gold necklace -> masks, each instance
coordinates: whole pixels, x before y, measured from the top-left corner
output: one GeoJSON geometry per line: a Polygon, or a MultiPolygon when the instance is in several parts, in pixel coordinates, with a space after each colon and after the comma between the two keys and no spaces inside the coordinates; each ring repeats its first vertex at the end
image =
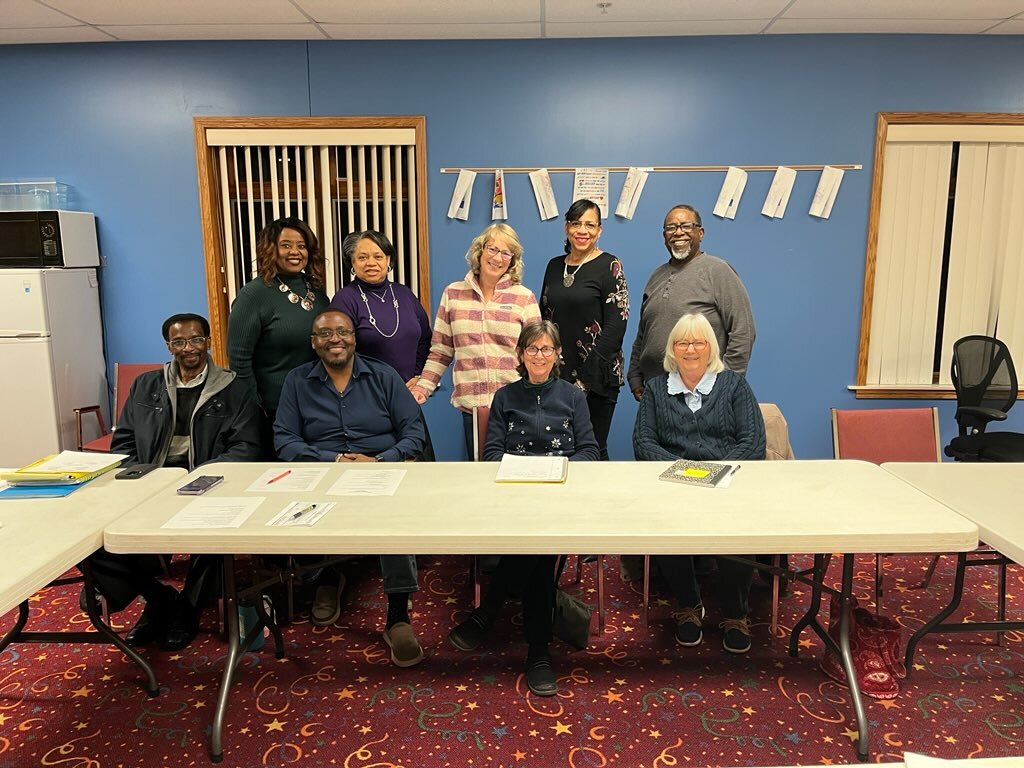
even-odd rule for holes
{"type": "Polygon", "coordinates": [[[283,293],[287,294],[287,297],[290,303],[299,305],[304,311],[312,311],[314,304],[315,296],[308,282],[304,281],[306,292],[305,297],[301,297],[289,288],[278,275],[277,279],[279,282],[278,290],[283,293]]]}

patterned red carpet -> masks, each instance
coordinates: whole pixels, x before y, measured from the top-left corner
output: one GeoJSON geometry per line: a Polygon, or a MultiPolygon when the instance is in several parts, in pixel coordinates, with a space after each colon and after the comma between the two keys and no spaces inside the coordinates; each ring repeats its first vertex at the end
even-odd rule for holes
{"type": "MultiPolygon", "coordinates": [[[[224,766],[342,766],[349,768],[433,766],[602,768],[609,765],[666,768],[684,765],[755,766],[856,763],[853,740],[856,736],[847,690],[818,671],[819,640],[805,632],[799,658],[788,657],[784,640],[768,638],[768,590],[759,579],[752,593],[757,624],[752,652],[739,658],[721,650],[711,583],[704,584],[709,610],[703,646],[691,650],[674,645],[667,601],[656,603],[647,629],[640,616],[639,586],[621,583],[616,558],[608,559],[609,618],[605,633],[581,653],[557,642],[553,647],[559,677],[560,696],[545,700],[528,695],[520,672],[524,654],[512,605],[483,650],[469,655],[452,649],[444,638],[470,602],[463,557],[423,558],[413,621],[429,657],[418,667],[402,671],[391,664],[379,633],[386,607],[372,559],[349,563],[345,610],[336,626],[318,630],[302,619],[285,630],[288,658],[276,661],[271,646],[246,655],[233,689],[224,732],[224,766]]],[[[225,649],[209,609],[198,641],[180,654],[149,652],[162,687],[160,697],[148,699],[139,686],[140,672],[120,654],[100,646],[14,645],[0,655],[0,766],[60,766],[64,768],[210,765],[205,749],[225,649]]],[[[930,637],[921,644],[914,669],[895,701],[867,700],[873,761],[894,761],[907,749],[942,757],[989,757],[1024,753],[1024,664],[1021,636],[1009,632],[1000,648],[992,638],[969,634],[930,637]]],[[[930,590],[905,589],[919,581],[928,557],[894,557],[887,560],[888,613],[914,629],[944,601],[951,582],[952,558],[944,558],[930,590]]],[[[31,630],[83,625],[74,587],[40,593],[32,602],[31,630]]],[[[961,615],[978,620],[994,616],[995,569],[973,569],[961,615]]],[[[782,625],[791,626],[808,599],[806,588],[797,586],[782,605],[782,625]]],[[[858,578],[863,604],[869,604],[874,562],[864,556],[858,578]]],[[[1016,618],[1021,569],[1010,569],[1011,618],[1016,618]]],[[[586,566],[581,596],[596,603],[594,566],[586,566]]],[[[138,608],[114,618],[130,626],[138,608]]]]}

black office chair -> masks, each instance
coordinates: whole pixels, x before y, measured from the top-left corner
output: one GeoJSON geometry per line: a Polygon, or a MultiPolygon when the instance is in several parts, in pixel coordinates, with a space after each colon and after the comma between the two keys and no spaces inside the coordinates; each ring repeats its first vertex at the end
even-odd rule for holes
{"type": "Polygon", "coordinates": [[[951,375],[957,398],[957,409],[955,417],[959,427],[959,434],[945,449],[945,454],[959,461],[1016,462],[1024,461],[1024,434],[1011,432],[985,432],[991,422],[1005,420],[1017,397],[1018,383],[1013,363],[1007,346],[996,338],[971,334],[960,339],[954,343],[951,375]]]}

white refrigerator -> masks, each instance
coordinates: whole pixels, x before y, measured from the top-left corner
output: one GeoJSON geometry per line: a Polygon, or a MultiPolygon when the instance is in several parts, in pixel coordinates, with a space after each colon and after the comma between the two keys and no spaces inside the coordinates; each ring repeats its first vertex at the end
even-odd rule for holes
{"type": "MultiPolygon", "coordinates": [[[[65,269],[0,269],[0,467],[19,467],[48,454],[77,448],[75,408],[99,404],[108,430],[110,426],[97,271],[92,268],[65,269]]],[[[94,418],[86,415],[85,441],[98,437],[94,418]]]]}

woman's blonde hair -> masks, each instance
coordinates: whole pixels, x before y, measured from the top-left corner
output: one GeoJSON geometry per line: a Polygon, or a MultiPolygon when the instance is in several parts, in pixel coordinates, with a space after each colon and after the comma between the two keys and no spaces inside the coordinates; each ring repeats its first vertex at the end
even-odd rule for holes
{"type": "Polygon", "coordinates": [[[709,345],[709,360],[706,372],[716,373],[721,372],[725,367],[720,355],[720,346],[711,324],[703,314],[691,313],[681,317],[672,328],[666,343],[663,364],[664,369],[668,372],[677,372],[678,368],[674,353],[674,345],[676,341],[688,338],[692,340],[706,340],[709,345]]]}
{"type": "Polygon", "coordinates": [[[467,260],[474,275],[479,276],[481,259],[483,250],[489,241],[495,237],[499,236],[505,239],[512,254],[512,258],[506,273],[511,279],[514,284],[520,284],[522,280],[523,264],[522,256],[523,248],[516,232],[511,226],[501,223],[489,225],[473,240],[466,255],[467,260]]]}

